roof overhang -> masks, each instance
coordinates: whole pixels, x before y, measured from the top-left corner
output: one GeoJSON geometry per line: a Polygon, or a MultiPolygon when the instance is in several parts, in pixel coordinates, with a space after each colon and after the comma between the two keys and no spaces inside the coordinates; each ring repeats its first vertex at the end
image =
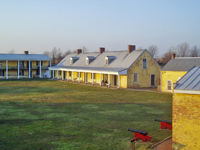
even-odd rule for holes
{"type": "Polygon", "coordinates": [[[200,95],[200,90],[183,90],[181,89],[177,90],[179,89],[174,89],[174,93],[178,93],[187,94],[196,94],[200,95]]]}
{"type": "Polygon", "coordinates": [[[91,68],[83,68],[85,67],[79,68],[66,68],[60,67],[56,66],[58,67],[49,67],[49,70],[53,70],[68,71],[80,72],[91,73],[99,73],[106,74],[121,75],[127,75],[127,69],[110,68],[106,68],[105,70],[102,68],[95,68],[97,69],[91,68]]]}

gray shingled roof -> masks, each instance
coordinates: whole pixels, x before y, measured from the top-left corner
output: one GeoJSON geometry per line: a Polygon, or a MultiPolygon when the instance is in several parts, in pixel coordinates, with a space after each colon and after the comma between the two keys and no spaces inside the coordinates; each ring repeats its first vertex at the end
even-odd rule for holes
{"type": "Polygon", "coordinates": [[[162,71],[188,71],[194,66],[200,66],[200,57],[182,57],[180,58],[175,58],[170,60],[161,70],[162,71]]]}
{"type": "Polygon", "coordinates": [[[45,61],[49,61],[52,59],[44,54],[0,54],[0,60],[2,61],[9,60],[7,61],[11,60],[9,61],[24,60],[33,60],[38,61],[40,60],[45,61]]]}
{"type": "Polygon", "coordinates": [[[187,72],[189,73],[187,73],[178,81],[176,86],[175,89],[176,90],[200,90],[200,67],[194,67],[189,71],[187,72]]]}
{"type": "Polygon", "coordinates": [[[100,54],[98,52],[88,53],[72,54],[68,55],[59,63],[58,63],[56,67],[60,67],[58,68],[70,66],[77,67],[82,67],[99,68],[128,68],[138,59],[140,55],[146,51],[147,50],[135,50],[129,54],[127,53],[127,49],[126,51],[107,51],[100,54]],[[114,56],[117,58],[108,65],[105,64],[105,57],[107,57],[108,56],[114,56]],[[87,56],[89,56],[95,57],[97,58],[88,65],[86,65],[85,60],[87,56]],[[73,65],[70,65],[70,58],[73,57],[79,57],[79,61],[78,59],[73,65]]]}

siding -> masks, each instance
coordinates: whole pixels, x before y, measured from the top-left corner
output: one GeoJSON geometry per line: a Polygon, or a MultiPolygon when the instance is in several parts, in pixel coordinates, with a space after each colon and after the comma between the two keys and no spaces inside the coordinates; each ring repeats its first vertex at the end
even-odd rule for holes
{"type": "Polygon", "coordinates": [[[182,150],[196,150],[200,149],[200,141],[199,137],[200,133],[200,95],[184,94],[174,93],[173,100],[173,130],[172,139],[174,143],[173,146],[176,149],[180,149],[182,146],[182,150]]]}
{"type": "Polygon", "coordinates": [[[155,86],[158,86],[160,83],[160,68],[159,66],[154,59],[150,56],[148,52],[147,51],[143,53],[139,58],[128,70],[127,81],[128,87],[150,87],[151,85],[151,74],[155,74],[155,86]],[[138,83],[134,83],[133,80],[133,73],[138,73],[138,83]],[[143,70],[143,58],[147,58],[147,69],[143,70]]]}
{"type": "Polygon", "coordinates": [[[183,77],[187,72],[183,71],[185,72],[179,71],[161,71],[161,88],[162,92],[166,92],[171,93],[173,92],[173,83],[176,83],[177,82],[179,77],[183,77]],[[167,90],[167,80],[172,80],[172,90],[170,91],[167,90]]]}

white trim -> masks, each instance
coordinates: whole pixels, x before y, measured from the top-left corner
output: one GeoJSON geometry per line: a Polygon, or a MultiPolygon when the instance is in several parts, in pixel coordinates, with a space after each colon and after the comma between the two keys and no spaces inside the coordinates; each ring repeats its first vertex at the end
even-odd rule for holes
{"type": "Polygon", "coordinates": [[[139,79],[139,73],[135,73],[137,72],[133,73],[133,83],[134,83],[138,83],[139,79]],[[134,79],[134,74],[137,74],[137,81],[135,82],[134,79]]]}
{"type": "Polygon", "coordinates": [[[94,73],[90,74],[92,75],[92,84],[94,84],[94,73]]]}
{"type": "Polygon", "coordinates": [[[41,59],[40,61],[40,79],[41,77],[41,59]]]}
{"type": "Polygon", "coordinates": [[[19,59],[18,62],[18,80],[19,78],[19,70],[20,72],[19,67],[19,59]]]}
{"type": "Polygon", "coordinates": [[[67,82],[69,79],[69,71],[67,71],[67,82]]]}
{"type": "Polygon", "coordinates": [[[101,72],[100,74],[100,87],[101,85],[101,72]]]}
{"type": "Polygon", "coordinates": [[[6,60],[6,79],[8,79],[8,60],[6,60]]]}
{"type": "Polygon", "coordinates": [[[79,84],[80,82],[80,71],[79,73],[79,84]]]}
{"type": "Polygon", "coordinates": [[[29,61],[29,79],[30,77],[30,59],[29,61]]]}
{"type": "Polygon", "coordinates": [[[87,73],[85,71],[85,84],[87,84],[87,73]]]}
{"type": "Polygon", "coordinates": [[[167,91],[172,91],[173,85],[172,80],[167,80],[167,91]],[[171,81],[171,90],[168,90],[168,81],[171,81]]]}
{"type": "Polygon", "coordinates": [[[200,96],[200,91],[198,90],[174,90],[174,93],[178,93],[189,94],[199,94],[200,96]]]}
{"type": "Polygon", "coordinates": [[[142,58],[142,68],[143,70],[147,70],[147,66],[148,68],[147,63],[147,58],[142,58]],[[143,68],[143,60],[146,59],[146,69],[143,68]]]}
{"type": "Polygon", "coordinates": [[[62,69],[62,81],[64,78],[64,73],[62,69]]]}

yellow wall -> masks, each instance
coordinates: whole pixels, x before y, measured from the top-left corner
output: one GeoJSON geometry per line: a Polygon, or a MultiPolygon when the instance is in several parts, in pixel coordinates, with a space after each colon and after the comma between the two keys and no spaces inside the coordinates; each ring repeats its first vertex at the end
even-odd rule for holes
{"type": "Polygon", "coordinates": [[[127,76],[125,75],[120,75],[119,79],[120,77],[120,87],[123,88],[127,88],[127,76]]]}
{"type": "MultiPolygon", "coordinates": [[[[16,61],[8,61],[8,66],[17,66],[18,62],[16,61]]],[[[5,61],[5,65],[6,67],[6,63],[5,61]]]]}
{"type": "Polygon", "coordinates": [[[173,147],[178,150],[179,148],[184,147],[180,150],[199,150],[200,148],[200,136],[199,138],[200,132],[200,95],[190,94],[182,94],[174,93],[173,100],[173,133],[172,137],[173,143],[174,141],[173,147]]]}
{"type": "Polygon", "coordinates": [[[42,66],[48,66],[49,65],[49,61],[42,61],[42,66]]]}
{"type": "Polygon", "coordinates": [[[154,59],[150,56],[148,52],[146,50],[140,57],[128,70],[127,81],[128,87],[150,87],[151,85],[151,74],[155,74],[155,86],[158,86],[160,83],[160,68],[159,66],[154,59]],[[138,83],[134,83],[133,76],[134,73],[138,73],[139,77],[138,78],[138,83]],[[147,69],[143,69],[143,58],[147,58],[147,69]]]}
{"type": "Polygon", "coordinates": [[[177,82],[179,77],[183,77],[187,72],[175,71],[162,71],[160,72],[161,78],[161,88],[162,92],[167,92],[172,93],[173,91],[173,83],[176,83],[177,82]],[[167,80],[172,80],[172,90],[170,91],[167,90],[167,80]]]}

